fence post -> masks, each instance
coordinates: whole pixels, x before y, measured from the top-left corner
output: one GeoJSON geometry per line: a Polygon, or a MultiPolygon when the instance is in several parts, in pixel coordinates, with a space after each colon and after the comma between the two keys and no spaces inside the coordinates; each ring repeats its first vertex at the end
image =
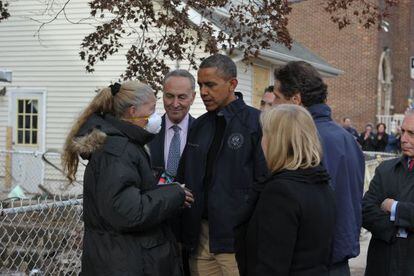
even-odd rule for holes
{"type": "Polygon", "coordinates": [[[12,156],[11,152],[12,148],[12,127],[8,126],[7,128],[6,126],[6,151],[7,149],[5,164],[5,189],[7,190],[11,189],[12,183],[12,156]]]}

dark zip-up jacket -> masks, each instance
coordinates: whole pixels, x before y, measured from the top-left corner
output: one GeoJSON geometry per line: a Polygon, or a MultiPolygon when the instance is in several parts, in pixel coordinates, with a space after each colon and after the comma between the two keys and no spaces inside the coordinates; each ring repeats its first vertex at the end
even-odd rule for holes
{"type": "Polygon", "coordinates": [[[259,121],[260,111],[245,104],[240,93],[236,93],[239,98],[221,110],[226,122],[223,138],[217,154],[212,173],[210,186],[204,185],[204,179],[208,152],[214,136],[216,117],[216,112],[207,112],[193,122],[190,129],[186,147],[182,156],[178,172],[177,180],[185,184],[193,193],[195,201],[192,207],[183,211],[181,227],[181,239],[185,247],[192,252],[196,249],[199,241],[200,227],[204,205],[204,199],[208,198],[208,216],[210,240],[210,251],[214,253],[234,253],[234,234],[233,229],[242,206],[246,204],[249,191],[254,181],[268,174],[267,166],[261,146],[262,133],[259,121]],[[208,193],[207,198],[203,193],[208,193]]]}
{"type": "Polygon", "coordinates": [[[320,138],[323,150],[323,165],[328,172],[331,178],[331,184],[335,192],[336,210],[336,222],[334,234],[332,253],[332,264],[345,262],[349,259],[359,255],[359,238],[362,221],[362,215],[361,204],[363,192],[365,165],[364,156],[359,146],[351,134],[346,131],[332,120],[330,107],[325,104],[317,104],[307,108],[311,114],[316,125],[320,138]]]}

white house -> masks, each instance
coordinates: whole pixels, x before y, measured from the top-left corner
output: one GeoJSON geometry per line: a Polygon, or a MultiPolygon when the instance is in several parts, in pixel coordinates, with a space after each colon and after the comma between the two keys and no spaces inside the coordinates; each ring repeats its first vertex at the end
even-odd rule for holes
{"type": "MultiPolygon", "coordinates": [[[[47,187],[47,180],[62,180],[62,176],[57,170],[41,161],[41,154],[37,155],[26,153],[31,152],[59,151],[62,147],[65,137],[75,118],[95,94],[96,89],[104,87],[117,80],[126,66],[125,56],[121,52],[111,57],[105,62],[97,65],[94,74],[86,73],[84,68],[85,63],[79,59],[80,43],[83,37],[94,30],[93,25],[95,21],[89,18],[78,24],[70,24],[62,14],[53,22],[44,26],[38,38],[36,34],[40,24],[30,18],[36,18],[40,20],[52,17],[42,14],[46,8],[40,1],[28,0],[23,1],[11,0],[10,7],[11,18],[0,23],[0,67],[12,72],[12,82],[0,82],[0,108],[0,191],[8,190],[19,183],[27,192],[39,192],[39,183],[47,187]],[[4,152],[10,150],[21,153],[4,152]]],[[[262,51],[260,56],[253,65],[246,66],[236,57],[239,73],[239,83],[238,90],[244,94],[245,101],[251,105],[257,105],[264,87],[273,83],[273,71],[277,66],[291,60],[303,59],[313,64],[325,76],[334,76],[340,74],[340,70],[334,68],[299,44],[295,42],[291,50],[275,43],[270,50],[262,51]]],[[[89,17],[88,0],[71,0],[66,7],[66,17],[75,22],[89,17]]],[[[198,96],[191,110],[192,115],[197,116],[205,112],[203,104],[198,96]]],[[[171,68],[188,68],[188,64],[170,61],[171,68]]],[[[59,165],[59,158],[52,158],[52,163],[59,165]]],[[[157,107],[162,113],[162,103],[157,107]]]]}

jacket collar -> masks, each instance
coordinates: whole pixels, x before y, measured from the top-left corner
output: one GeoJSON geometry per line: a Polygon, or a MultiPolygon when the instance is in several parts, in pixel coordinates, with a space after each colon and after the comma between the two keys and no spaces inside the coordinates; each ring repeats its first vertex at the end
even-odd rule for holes
{"type": "Polygon", "coordinates": [[[318,166],[305,169],[289,170],[284,169],[276,172],[270,173],[266,176],[262,177],[257,181],[253,185],[253,189],[259,192],[263,191],[264,188],[268,182],[271,182],[276,179],[282,179],[299,182],[305,183],[316,184],[314,183],[322,184],[326,184],[330,180],[330,176],[322,166],[318,164],[318,166]]]}
{"type": "Polygon", "coordinates": [[[79,130],[76,136],[69,144],[68,146],[72,151],[77,153],[84,159],[88,159],[92,153],[104,146],[108,137],[121,137],[125,138],[131,142],[144,146],[154,135],[137,126],[131,124],[117,119],[111,115],[98,114],[96,113],[91,115],[79,130]]]}
{"type": "Polygon", "coordinates": [[[236,114],[240,111],[244,109],[246,106],[245,102],[244,102],[242,93],[238,92],[235,92],[237,99],[233,101],[229,104],[219,111],[216,111],[213,113],[218,114],[222,114],[226,119],[230,118],[236,114]]]}
{"type": "Polygon", "coordinates": [[[401,166],[406,170],[408,170],[408,165],[409,157],[408,157],[404,155],[403,154],[400,158],[396,158],[395,161],[396,161],[394,165],[394,168],[398,167],[396,166],[401,166]]]}
{"type": "Polygon", "coordinates": [[[138,126],[132,124],[126,121],[120,120],[109,114],[104,115],[105,120],[117,129],[132,142],[139,145],[143,146],[149,142],[153,139],[155,135],[138,126]]]}
{"type": "Polygon", "coordinates": [[[309,107],[307,107],[307,109],[311,114],[314,120],[321,120],[332,121],[331,114],[332,113],[331,108],[327,105],[323,103],[319,104],[316,104],[309,107]]]}

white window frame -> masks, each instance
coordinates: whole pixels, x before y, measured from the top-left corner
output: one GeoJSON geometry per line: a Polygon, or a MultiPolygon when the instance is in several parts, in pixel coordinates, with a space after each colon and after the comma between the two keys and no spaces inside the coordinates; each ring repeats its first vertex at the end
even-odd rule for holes
{"type": "Polygon", "coordinates": [[[37,151],[44,152],[46,147],[46,114],[47,114],[46,110],[46,106],[47,93],[46,88],[32,87],[7,87],[7,91],[9,102],[9,114],[8,125],[13,128],[13,137],[15,137],[16,130],[17,124],[14,117],[18,112],[13,112],[12,108],[13,104],[13,95],[28,94],[35,94],[40,96],[43,102],[42,110],[38,112],[39,119],[39,123],[41,120],[41,124],[37,131],[41,134],[38,140],[39,145],[37,151]]]}

